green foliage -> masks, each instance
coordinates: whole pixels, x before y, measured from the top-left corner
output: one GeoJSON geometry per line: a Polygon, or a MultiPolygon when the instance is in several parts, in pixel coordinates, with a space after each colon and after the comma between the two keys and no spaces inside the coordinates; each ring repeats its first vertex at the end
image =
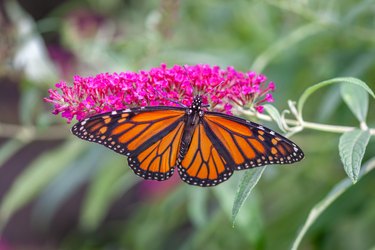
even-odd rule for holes
{"type": "MultiPolygon", "coordinates": [[[[310,96],[312,94],[321,88],[332,84],[338,83],[342,83],[351,84],[361,87],[366,91],[375,99],[375,95],[373,91],[370,89],[366,83],[358,79],[349,77],[344,77],[346,78],[336,78],[321,82],[310,87],[306,89],[299,99],[298,104],[298,110],[301,115],[306,101],[310,96]]],[[[359,110],[358,104],[351,100],[357,100],[358,98],[359,97],[354,97],[355,93],[351,92],[352,93],[346,92],[345,95],[344,99],[345,99],[349,107],[353,110],[359,110]],[[349,96],[353,96],[350,99],[349,96]]],[[[367,108],[363,107],[361,107],[361,112],[363,113],[365,109],[367,112],[367,108]]],[[[363,96],[363,92],[359,92],[361,93],[361,98],[363,96]]],[[[360,115],[364,117],[365,117],[365,114],[360,115]]],[[[363,104],[368,104],[366,103],[360,103],[363,104]]]]}
{"type": "Polygon", "coordinates": [[[24,146],[24,143],[18,139],[16,138],[14,138],[9,140],[1,146],[0,151],[0,167],[3,166],[4,163],[21,148],[24,146]]]}
{"type": "Polygon", "coordinates": [[[374,100],[375,38],[372,0],[316,1],[269,0],[263,1],[244,0],[234,1],[154,1],[87,0],[62,2],[47,14],[36,13],[39,18],[36,22],[16,1],[5,1],[5,11],[12,25],[11,29],[3,29],[1,42],[8,41],[8,48],[0,42],[0,66],[1,82],[10,84],[1,84],[0,153],[0,180],[6,183],[12,171],[21,171],[1,198],[0,223],[5,228],[4,237],[7,241],[7,226],[12,227],[12,220],[20,209],[32,202],[34,227],[44,226],[46,235],[60,229],[61,225],[53,224],[53,218],[62,216],[64,207],[71,205],[70,197],[79,196],[82,201],[76,215],[78,219],[78,226],[55,238],[62,239],[58,244],[63,249],[285,249],[293,245],[293,249],[369,249],[375,245],[371,232],[375,231],[375,205],[372,192],[375,188],[372,153],[375,149],[373,141],[375,123],[374,100]],[[101,148],[68,137],[69,126],[62,125],[62,120],[49,114],[50,108],[42,103],[41,97],[47,96],[47,89],[60,80],[72,81],[73,74],[90,75],[105,72],[148,69],[163,62],[168,65],[205,63],[245,70],[259,71],[276,83],[275,104],[265,106],[265,114],[249,117],[269,126],[277,127],[305,150],[306,159],[292,166],[272,166],[237,173],[227,182],[217,187],[201,189],[183,184],[172,184],[163,190],[161,184],[148,188],[126,165],[126,158],[101,148]],[[37,149],[32,161],[13,166],[31,147],[37,149]],[[56,44],[67,53],[63,57],[49,58],[47,51],[53,49],[56,44]],[[41,149],[44,142],[59,144],[56,148],[41,149]],[[13,89],[17,89],[17,98],[11,98],[13,89]],[[339,154],[336,147],[340,137],[339,154]]]}
{"type": "Polygon", "coordinates": [[[98,227],[103,220],[111,204],[133,186],[134,186],[137,180],[129,170],[118,160],[113,162],[105,168],[102,168],[93,179],[89,189],[81,212],[80,227],[86,231],[93,231],[98,227]]]}
{"type": "MultiPolygon", "coordinates": [[[[341,195],[348,189],[353,185],[348,179],[344,179],[337,184],[328,192],[327,196],[315,205],[311,210],[302,228],[295,239],[293,243],[292,250],[297,250],[300,244],[303,237],[311,226],[324,211],[341,195]]],[[[375,159],[374,157],[364,164],[362,172],[358,177],[360,177],[366,174],[375,168],[375,159]]]]}
{"type": "Polygon", "coordinates": [[[0,208],[0,225],[3,227],[10,217],[19,209],[36,196],[46,187],[48,183],[73,161],[77,157],[79,156],[83,148],[82,144],[76,141],[69,141],[57,149],[41,156],[33,162],[27,168],[16,180],[7,194],[3,199],[0,208]]]}
{"type": "Polygon", "coordinates": [[[368,143],[370,138],[370,134],[368,130],[361,130],[357,129],[352,131],[344,133],[340,138],[339,147],[340,156],[346,172],[349,177],[353,183],[356,183],[359,175],[361,163],[368,143]]]}
{"type": "Polygon", "coordinates": [[[241,180],[236,194],[235,197],[232,210],[232,217],[233,225],[235,221],[238,213],[241,208],[246,200],[249,196],[252,190],[258,182],[263,173],[263,172],[266,168],[267,167],[263,167],[261,168],[256,168],[252,170],[248,171],[244,173],[241,180]]]}
{"type": "Polygon", "coordinates": [[[343,99],[352,112],[357,118],[360,122],[365,122],[368,110],[368,106],[369,102],[368,94],[365,89],[359,87],[351,84],[342,84],[340,90],[341,90],[341,94],[343,99]]]}
{"type": "Polygon", "coordinates": [[[282,132],[286,133],[286,131],[283,124],[283,120],[278,110],[273,106],[269,104],[265,104],[264,106],[265,112],[269,114],[272,119],[272,120],[276,122],[279,128],[282,132]]]}
{"type": "Polygon", "coordinates": [[[55,178],[51,178],[49,183],[43,190],[37,200],[33,213],[34,223],[45,229],[50,226],[53,217],[58,211],[61,206],[86,182],[92,177],[90,176],[99,170],[103,167],[101,159],[105,158],[105,152],[101,151],[99,147],[90,147],[89,150],[85,151],[78,159],[74,161],[64,169],[55,178]]]}

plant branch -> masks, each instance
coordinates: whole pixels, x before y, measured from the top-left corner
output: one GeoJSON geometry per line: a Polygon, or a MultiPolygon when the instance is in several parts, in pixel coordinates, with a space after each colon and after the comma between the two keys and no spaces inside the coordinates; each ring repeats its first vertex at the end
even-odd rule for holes
{"type": "Polygon", "coordinates": [[[66,138],[67,134],[66,125],[57,125],[49,127],[45,129],[40,129],[35,126],[25,126],[13,124],[0,123],[0,137],[12,138],[16,138],[18,140],[22,142],[29,142],[33,140],[56,140],[66,138]]]}
{"type": "MultiPolygon", "coordinates": [[[[318,123],[303,121],[304,120],[299,121],[290,119],[284,119],[285,123],[288,125],[296,126],[297,127],[310,129],[328,132],[339,133],[344,133],[356,129],[356,127],[347,126],[335,125],[322,124],[318,123]]],[[[272,118],[268,115],[264,114],[260,114],[250,110],[240,109],[240,112],[246,115],[253,116],[265,121],[272,121],[272,118]]],[[[368,129],[371,135],[375,135],[375,130],[374,128],[370,128],[368,129]]]]}

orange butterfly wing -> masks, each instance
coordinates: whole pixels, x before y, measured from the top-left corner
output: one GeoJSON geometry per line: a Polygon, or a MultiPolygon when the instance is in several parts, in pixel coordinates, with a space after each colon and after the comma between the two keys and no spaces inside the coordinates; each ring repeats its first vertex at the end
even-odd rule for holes
{"type": "Polygon", "coordinates": [[[302,150],[294,143],[286,138],[275,132],[258,124],[236,117],[214,112],[207,112],[203,118],[206,129],[212,133],[211,140],[217,141],[222,151],[226,151],[230,153],[230,159],[226,159],[234,170],[240,170],[270,164],[287,164],[299,161],[304,157],[302,150]]]}
{"type": "Polygon", "coordinates": [[[138,108],[111,112],[94,116],[77,123],[72,128],[73,134],[83,139],[101,144],[121,154],[128,156],[128,162],[130,166],[136,174],[146,179],[164,180],[169,178],[173,173],[175,164],[178,156],[178,152],[185,124],[184,123],[185,109],[176,107],[144,107],[138,108]]]}
{"type": "Polygon", "coordinates": [[[228,179],[232,175],[233,171],[229,166],[227,161],[223,155],[224,152],[220,152],[220,148],[217,148],[217,144],[212,141],[209,137],[203,123],[199,123],[193,133],[191,142],[183,159],[179,165],[178,170],[182,180],[192,185],[207,186],[214,186],[228,179]]]}
{"type": "Polygon", "coordinates": [[[182,179],[189,184],[201,186],[213,186],[225,181],[232,175],[234,170],[241,170],[268,164],[286,164],[300,161],[304,156],[302,150],[295,144],[291,141],[277,133],[269,129],[257,124],[237,117],[215,112],[206,112],[195,129],[192,138],[190,145],[184,157],[178,167],[179,173],[182,179]]]}
{"type": "Polygon", "coordinates": [[[143,107],[119,111],[115,111],[91,117],[75,124],[72,129],[73,134],[83,139],[101,144],[121,154],[128,156],[129,165],[136,174],[146,179],[164,180],[169,178],[174,173],[174,167],[177,161],[179,173],[182,179],[189,184],[203,186],[213,186],[225,181],[232,175],[234,170],[240,170],[270,164],[287,164],[301,160],[304,156],[303,152],[297,145],[274,131],[252,122],[236,117],[214,112],[206,112],[194,129],[189,147],[180,153],[183,135],[186,129],[186,113],[185,108],[171,107],[143,107]]]}

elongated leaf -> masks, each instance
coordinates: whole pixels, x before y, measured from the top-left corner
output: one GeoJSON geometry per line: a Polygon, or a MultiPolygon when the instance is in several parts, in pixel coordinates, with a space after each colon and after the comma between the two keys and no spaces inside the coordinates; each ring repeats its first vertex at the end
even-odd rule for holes
{"type": "Polygon", "coordinates": [[[136,184],[138,180],[124,163],[124,158],[120,157],[107,164],[107,166],[97,173],[97,175],[93,180],[90,186],[81,211],[80,222],[80,227],[87,231],[91,231],[97,228],[104,218],[108,209],[114,200],[124,193],[136,184]]]}
{"type": "Polygon", "coordinates": [[[212,237],[222,226],[223,216],[224,218],[226,214],[225,211],[219,209],[217,210],[212,212],[212,215],[211,215],[209,220],[205,226],[204,227],[200,227],[192,231],[192,232],[188,239],[183,241],[179,247],[178,249],[184,250],[199,249],[203,249],[205,248],[201,246],[207,246],[207,241],[208,241],[213,238],[212,237]]]}
{"type": "Polygon", "coordinates": [[[33,198],[58,174],[73,160],[81,153],[84,148],[80,142],[76,141],[69,141],[57,149],[44,154],[31,163],[27,168],[14,182],[9,192],[5,196],[0,207],[0,230],[8,220],[17,210],[23,206],[33,198]]]}
{"type": "Polygon", "coordinates": [[[350,109],[360,122],[365,122],[368,110],[369,101],[368,94],[364,89],[356,85],[350,84],[343,84],[340,89],[341,95],[343,99],[350,109]]]}
{"type": "Polygon", "coordinates": [[[335,83],[348,83],[357,85],[361,87],[366,91],[375,99],[375,95],[373,91],[370,89],[366,83],[356,78],[348,77],[344,77],[340,78],[335,78],[318,83],[306,89],[303,93],[299,99],[298,104],[298,113],[302,115],[303,108],[305,103],[308,98],[308,97],[321,88],[335,83]]]}
{"type": "Polygon", "coordinates": [[[240,209],[250,194],[252,190],[258,182],[261,176],[266,168],[266,166],[264,167],[256,168],[249,170],[246,171],[243,175],[238,188],[235,198],[232,210],[232,222],[234,226],[235,220],[240,209]]]}
{"type": "Polygon", "coordinates": [[[360,15],[366,12],[370,9],[372,9],[374,3],[373,0],[363,0],[354,5],[342,19],[342,24],[340,25],[349,25],[355,21],[355,19],[360,17],[360,15]]]}
{"type": "Polygon", "coordinates": [[[41,98],[37,89],[32,87],[29,87],[22,92],[20,103],[20,113],[19,111],[20,116],[20,120],[22,124],[27,125],[31,125],[33,121],[32,121],[35,114],[36,108],[37,108],[41,98]]]}
{"type": "MultiPolygon", "coordinates": [[[[228,218],[229,219],[231,219],[232,214],[233,202],[233,195],[236,191],[236,188],[239,186],[235,184],[239,182],[239,178],[238,181],[226,182],[221,185],[218,186],[213,189],[213,193],[218,201],[221,207],[221,210],[223,210],[228,218]]],[[[243,176],[233,176],[234,178],[238,178],[243,176]]]]}
{"type": "Polygon", "coordinates": [[[303,40],[314,35],[323,30],[323,26],[316,23],[310,23],[301,27],[300,27],[292,32],[286,36],[280,39],[270,47],[262,53],[255,59],[253,64],[250,68],[255,71],[259,72],[263,71],[266,66],[278,55],[281,53],[285,53],[285,51],[294,47],[303,40]]]}
{"type": "MultiPolygon", "coordinates": [[[[311,226],[317,219],[336,199],[352,186],[352,182],[346,178],[334,186],[324,199],[323,199],[312,208],[305,222],[294,241],[291,250],[297,250],[304,236],[308,230],[311,226]]],[[[375,156],[365,163],[359,176],[361,178],[369,172],[375,168],[375,156]]]]}
{"type": "Polygon", "coordinates": [[[352,131],[344,133],[340,138],[339,145],[339,151],[341,160],[344,166],[344,168],[347,174],[354,184],[357,181],[358,177],[363,156],[364,156],[365,150],[370,139],[370,135],[369,131],[365,131],[357,129],[352,131]]]}
{"type": "Polygon", "coordinates": [[[12,138],[1,145],[0,150],[0,167],[2,167],[4,163],[18,151],[24,146],[26,142],[18,140],[19,139],[12,138]]]}
{"type": "MultiPolygon", "coordinates": [[[[328,119],[338,107],[342,99],[341,94],[339,90],[341,86],[337,85],[332,85],[329,89],[324,95],[321,100],[318,109],[320,111],[317,117],[319,121],[323,121],[328,119]]],[[[370,68],[371,68],[374,63],[375,59],[375,53],[364,52],[358,55],[342,72],[343,75],[349,75],[354,77],[362,75],[370,68]]]]}
{"type": "Polygon", "coordinates": [[[102,149],[98,147],[91,147],[89,151],[66,168],[56,178],[52,179],[50,184],[43,191],[38,199],[33,211],[33,220],[38,223],[39,226],[47,227],[50,221],[60,206],[81,186],[94,174],[96,173],[98,168],[102,167],[100,159],[106,159],[102,149]]]}
{"type": "Polygon", "coordinates": [[[317,115],[317,121],[325,121],[333,115],[342,101],[341,95],[339,89],[340,91],[340,86],[333,85],[324,93],[320,99],[317,109],[320,111],[317,115]]]}
{"type": "Polygon", "coordinates": [[[189,215],[193,224],[197,227],[201,227],[207,224],[207,205],[208,193],[206,190],[200,189],[194,189],[189,191],[190,200],[187,207],[189,215]]]}
{"type": "Polygon", "coordinates": [[[262,106],[264,106],[265,110],[277,124],[281,131],[285,133],[287,132],[285,130],[282,123],[282,119],[280,114],[278,110],[273,106],[269,104],[266,104],[262,106]]]}

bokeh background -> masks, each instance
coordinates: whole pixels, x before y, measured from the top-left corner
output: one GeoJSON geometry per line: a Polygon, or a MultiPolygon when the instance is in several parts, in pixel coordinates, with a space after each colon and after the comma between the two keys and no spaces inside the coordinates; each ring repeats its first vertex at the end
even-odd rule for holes
{"type": "MultiPolygon", "coordinates": [[[[100,146],[81,141],[71,135],[64,120],[51,114],[52,107],[42,101],[51,87],[60,80],[71,82],[74,75],[88,76],[106,72],[147,69],[164,63],[168,65],[205,63],[222,67],[233,66],[240,71],[254,70],[263,74],[276,83],[275,106],[280,110],[287,108],[287,99],[296,100],[308,86],[333,77],[352,76],[362,79],[374,90],[375,64],[375,0],[335,0],[239,0],[235,1],[217,0],[158,0],[147,1],[125,0],[89,0],[67,1],[52,0],[18,1],[2,0],[0,7],[0,201],[11,200],[2,211],[0,221],[3,227],[0,239],[0,249],[265,249],[288,249],[312,207],[325,196],[334,185],[346,177],[338,155],[339,134],[305,130],[291,138],[304,149],[307,158],[300,163],[290,166],[268,168],[238,216],[236,225],[232,228],[231,211],[241,172],[216,188],[199,188],[186,185],[177,177],[165,183],[143,181],[133,174],[126,165],[126,159],[100,146]]],[[[301,249],[370,249],[375,247],[375,173],[369,173],[330,206],[314,224],[302,242],[301,249]]],[[[358,126],[356,119],[341,100],[338,85],[321,90],[306,104],[304,116],[306,120],[324,123],[358,126]]],[[[375,103],[370,100],[368,125],[375,128],[375,103]]],[[[375,146],[372,138],[364,160],[374,156],[375,146]]],[[[270,127],[278,129],[273,123],[266,123],[270,127]]]]}

